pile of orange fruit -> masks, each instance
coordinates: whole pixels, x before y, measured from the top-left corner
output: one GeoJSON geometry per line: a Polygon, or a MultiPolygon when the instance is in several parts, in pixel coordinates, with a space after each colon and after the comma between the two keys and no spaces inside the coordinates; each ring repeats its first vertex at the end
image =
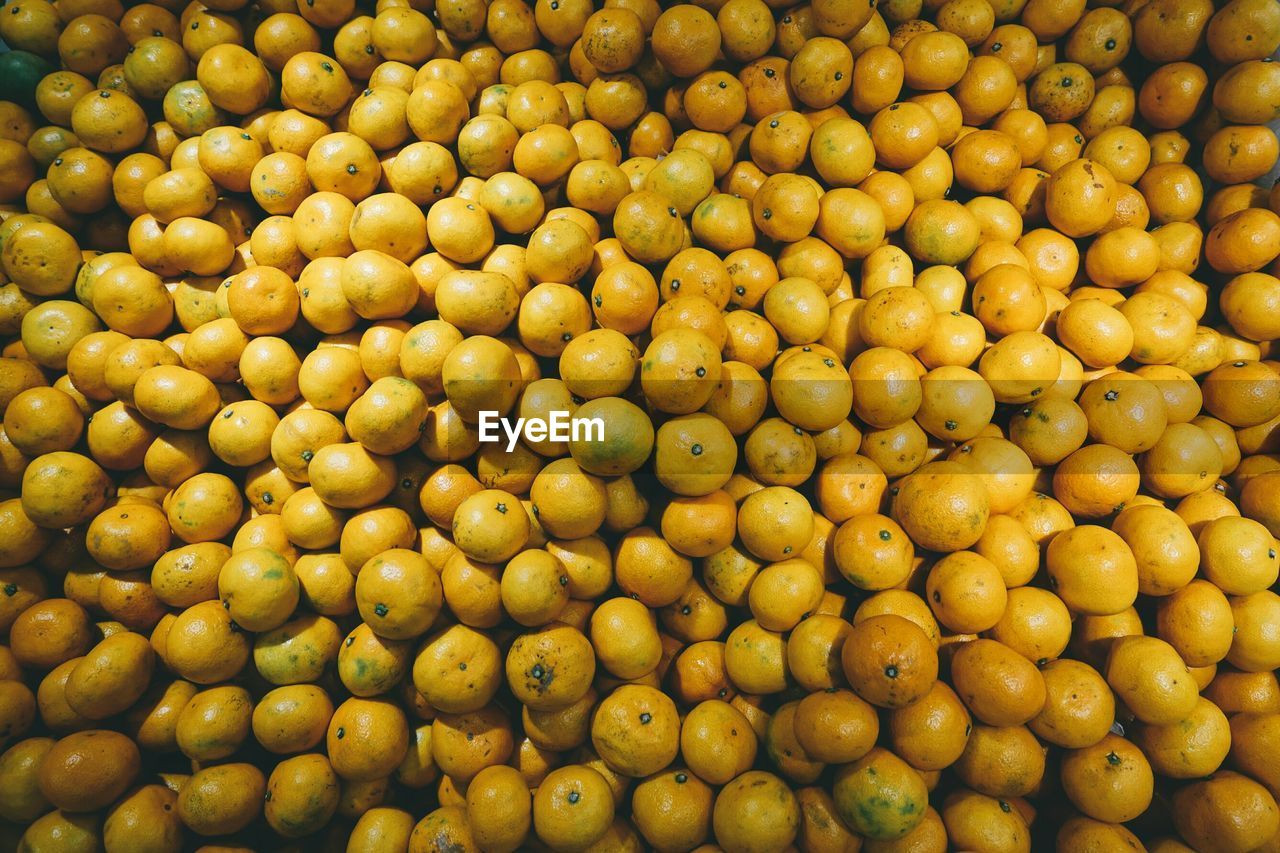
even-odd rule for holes
{"type": "Polygon", "coordinates": [[[1280,850],[1280,192],[1263,185],[1280,153],[1272,123],[1280,113],[1280,2],[1268,0],[647,0],[4,0],[0,14],[0,458],[0,849],[30,853],[228,851],[789,851],[1239,853],[1280,850]],[[604,434],[527,432],[482,442],[481,420],[602,422],[604,434]]]}

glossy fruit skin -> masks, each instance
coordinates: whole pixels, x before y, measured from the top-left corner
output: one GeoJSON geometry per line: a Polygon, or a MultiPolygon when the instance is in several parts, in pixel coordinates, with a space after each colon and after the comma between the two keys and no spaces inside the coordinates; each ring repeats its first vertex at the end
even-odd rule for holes
{"type": "Polygon", "coordinates": [[[20,849],[164,849],[302,838],[355,850],[1030,850],[1181,844],[1203,850],[1265,848],[1280,825],[1272,727],[1280,715],[1279,468],[1280,192],[1257,184],[1280,156],[1270,121],[1280,112],[1280,12],[1272,0],[1164,0],[1092,8],[1083,0],[719,2],[457,0],[446,4],[207,0],[208,5],[11,0],[0,14],[0,80],[0,816],[20,849]],[[540,430],[561,414],[604,425],[604,438],[540,430]]]}
{"type": "Polygon", "coordinates": [[[0,79],[5,80],[6,85],[0,92],[4,99],[13,101],[25,105],[33,105],[35,101],[35,90],[40,79],[55,70],[46,60],[34,54],[19,50],[10,50],[0,57],[0,79]]]}

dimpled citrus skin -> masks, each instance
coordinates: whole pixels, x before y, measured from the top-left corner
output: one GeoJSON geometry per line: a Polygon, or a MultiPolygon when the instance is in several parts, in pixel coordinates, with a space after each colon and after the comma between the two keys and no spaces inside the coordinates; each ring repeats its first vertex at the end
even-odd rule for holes
{"type": "Polygon", "coordinates": [[[863,2],[859,0],[459,0],[428,2],[10,0],[0,20],[0,335],[0,821],[16,849],[187,850],[210,844],[386,850],[681,851],[1271,849],[1280,826],[1280,593],[1280,374],[1280,188],[1272,188],[1280,110],[1280,5],[1273,0],[863,2]]]}

